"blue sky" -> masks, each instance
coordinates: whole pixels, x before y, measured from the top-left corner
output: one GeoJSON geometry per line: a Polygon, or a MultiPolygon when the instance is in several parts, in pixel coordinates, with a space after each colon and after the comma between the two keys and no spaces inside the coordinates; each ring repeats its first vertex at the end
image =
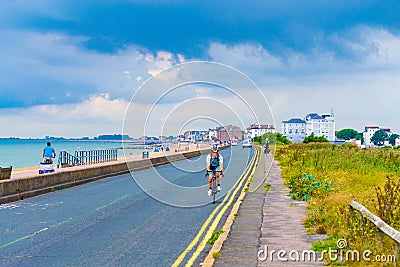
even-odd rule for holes
{"type": "Polygon", "coordinates": [[[230,65],[248,75],[261,89],[270,103],[279,130],[280,121],[293,117],[302,117],[311,112],[327,113],[333,108],[337,116],[337,128],[352,127],[360,130],[367,125],[379,125],[400,132],[395,108],[399,99],[400,69],[400,1],[227,1],[107,1],[52,1],[48,0],[20,1],[4,0],[0,5],[0,122],[6,122],[13,127],[0,130],[0,136],[38,136],[51,135],[78,136],[120,132],[125,109],[135,91],[143,81],[165,68],[175,64],[195,60],[210,60],[230,65]]]}

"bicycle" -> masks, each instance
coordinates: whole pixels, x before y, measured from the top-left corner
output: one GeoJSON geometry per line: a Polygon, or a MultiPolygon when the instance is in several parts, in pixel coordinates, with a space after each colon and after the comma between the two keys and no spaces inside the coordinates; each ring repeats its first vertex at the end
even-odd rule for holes
{"type": "Polygon", "coordinates": [[[213,176],[211,186],[212,193],[211,194],[213,198],[213,204],[215,204],[215,200],[217,192],[218,192],[217,189],[217,183],[216,172],[217,171],[213,170],[213,176]]]}
{"type": "MultiPolygon", "coordinates": [[[[218,192],[217,181],[216,172],[218,171],[214,170],[212,171],[213,175],[213,176],[211,184],[211,195],[213,198],[213,204],[215,204],[216,195],[218,192]]],[[[208,171],[205,175],[205,176],[208,180],[209,173],[208,175],[208,171]]],[[[225,176],[222,173],[221,172],[221,177],[225,176]]]]}

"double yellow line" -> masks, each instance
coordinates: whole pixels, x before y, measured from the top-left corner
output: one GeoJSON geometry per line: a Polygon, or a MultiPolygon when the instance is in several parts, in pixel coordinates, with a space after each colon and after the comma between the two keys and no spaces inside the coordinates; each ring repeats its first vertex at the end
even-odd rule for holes
{"type": "Polygon", "coordinates": [[[253,157],[251,162],[243,173],[240,177],[236,182],[233,187],[227,194],[224,198],[222,202],[218,205],[203,224],[201,228],[195,237],[192,241],[172,265],[174,267],[179,266],[183,261],[187,255],[195,246],[197,244],[209,225],[210,226],[202,240],[197,247],[192,256],[188,261],[185,266],[192,266],[195,261],[204,249],[206,245],[206,243],[211,237],[227,208],[231,205],[238,191],[242,186],[249,176],[250,173],[253,174],[260,155],[259,154],[259,150],[256,150],[256,153],[253,157]],[[211,226],[210,223],[215,215],[220,210],[218,214],[214,219],[211,226]]]}

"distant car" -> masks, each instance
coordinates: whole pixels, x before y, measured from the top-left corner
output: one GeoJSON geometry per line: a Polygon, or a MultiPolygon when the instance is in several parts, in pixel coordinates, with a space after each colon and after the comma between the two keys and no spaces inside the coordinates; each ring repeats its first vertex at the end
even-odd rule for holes
{"type": "Polygon", "coordinates": [[[232,139],[231,142],[232,147],[233,146],[237,146],[238,144],[238,139],[232,139]]]}
{"type": "Polygon", "coordinates": [[[242,147],[252,147],[252,144],[250,140],[244,140],[242,144],[242,147]]]}

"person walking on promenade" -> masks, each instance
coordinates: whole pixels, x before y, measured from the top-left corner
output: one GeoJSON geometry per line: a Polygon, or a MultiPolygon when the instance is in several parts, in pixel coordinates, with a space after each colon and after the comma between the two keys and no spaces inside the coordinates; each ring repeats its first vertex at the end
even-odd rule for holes
{"type": "Polygon", "coordinates": [[[43,161],[45,163],[52,163],[54,158],[56,157],[56,153],[55,149],[51,146],[51,142],[47,142],[47,146],[45,146],[42,153],[43,161]]]}

